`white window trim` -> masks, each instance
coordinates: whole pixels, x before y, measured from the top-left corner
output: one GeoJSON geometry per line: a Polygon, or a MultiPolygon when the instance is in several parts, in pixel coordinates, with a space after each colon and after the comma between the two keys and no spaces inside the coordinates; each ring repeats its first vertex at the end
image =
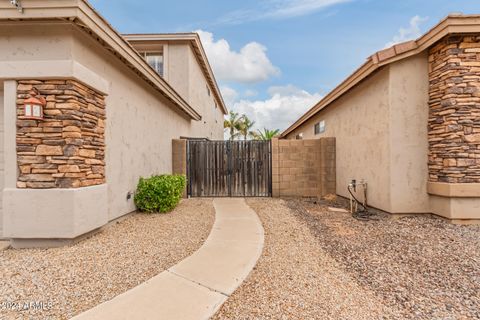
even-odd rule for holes
{"type": "Polygon", "coordinates": [[[161,73],[157,70],[154,68],[157,73],[159,73],[163,78],[165,75],[165,59],[164,52],[162,51],[157,51],[153,50],[151,51],[145,51],[141,52],[142,57],[148,62],[147,57],[147,55],[155,55],[162,56],[162,68],[161,73]]]}

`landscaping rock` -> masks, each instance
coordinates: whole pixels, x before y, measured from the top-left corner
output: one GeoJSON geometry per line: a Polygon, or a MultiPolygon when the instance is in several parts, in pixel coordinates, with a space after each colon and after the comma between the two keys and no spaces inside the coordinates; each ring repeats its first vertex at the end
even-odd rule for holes
{"type": "MultiPolygon", "coordinates": [[[[436,319],[480,319],[480,225],[454,225],[443,219],[428,215],[417,215],[397,217],[377,211],[370,221],[358,221],[350,213],[332,212],[327,207],[339,207],[342,200],[314,202],[306,200],[253,199],[248,202],[258,213],[263,223],[266,235],[264,252],[255,269],[247,280],[220,309],[214,319],[436,319]]],[[[344,201],[342,206],[347,207],[348,202],[344,201]]]]}
{"type": "MultiPolygon", "coordinates": [[[[258,213],[265,230],[265,238],[264,251],[256,266],[246,281],[227,301],[215,316],[215,320],[234,319],[302,319],[380,319],[384,317],[392,316],[396,313],[377,299],[374,292],[362,288],[328,252],[324,251],[307,224],[297,217],[293,211],[287,207],[287,202],[279,199],[251,199],[246,202],[258,213]]],[[[330,213],[336,215],[340,213],[330,213]]]]}
{"type": "Polygon", "coordinates": [[[215,213],[211,199],[195,199],[181,202],[173,212],[166,214],[135,214],[109,225],[101,232],[74,245],[52,249],[29,249],[0,251],[0,309],[0,319],[68,319],[116,296],[140,284],[174,265],[197,250],[203,243],[209,234],[214,221],[215,213]],[[37,303],[38,308],[31,307],[26,310],[18,310],[25,303],[37,303]],[[14,303],[8,307],[2,304],[14,303]]]}

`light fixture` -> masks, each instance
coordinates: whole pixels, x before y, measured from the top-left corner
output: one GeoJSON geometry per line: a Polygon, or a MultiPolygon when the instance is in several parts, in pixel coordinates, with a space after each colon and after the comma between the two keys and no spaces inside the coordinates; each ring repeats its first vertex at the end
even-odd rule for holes
{"type": "Polygon", "coordinates": [[[23,13],[23,7],[21,5],[20,0],[10,0],[10,3],[17,8],[17,10],[21,13],[23,13]]]}
{"type": "Polygon", "coordinates": [[[45,107],[46,103],[46,99],[42,96],[39,95],[38,89],[34,88],[29,92],[30,98],[24,100],[24,116],[26,119],[43,120],[44,118],[43,108],[45,107]]]}

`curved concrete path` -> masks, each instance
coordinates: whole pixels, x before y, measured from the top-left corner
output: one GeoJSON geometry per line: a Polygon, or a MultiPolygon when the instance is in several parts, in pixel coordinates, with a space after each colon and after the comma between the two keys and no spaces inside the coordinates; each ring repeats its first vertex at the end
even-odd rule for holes
{"type": "Polygon", "coordinates": [[[215,223],[209,236],[201,248],[193,254],[174,266],[142,284],[73,318],[77,320],[84,319],[92,320],[127,319],[209,319],[251,272],[262,252],[264,237],[263,227],[257,215],[245,202],[244,198],[222,198],[213,200],[216,213],[215,223]]]}

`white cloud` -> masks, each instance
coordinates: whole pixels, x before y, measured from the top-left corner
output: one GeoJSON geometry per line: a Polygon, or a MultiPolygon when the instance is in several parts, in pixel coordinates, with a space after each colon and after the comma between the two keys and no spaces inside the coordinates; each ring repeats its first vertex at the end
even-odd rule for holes
{"type": "Polygon", "coordinates": [[[231,49],[227,40],[223,39],[215,40],[212,33],[200,30],[195,31],[199,34],[216,77],[221,81],[230,81],[246,83],[252,83],[264,81],[273,76],[280,74],[280,70],[272,64],[266,53],[266,47],[256,42],[251,42],[247,44],[237,52],[231,49]]]}
{"type": "Polygon", "coordinates": [[[220,89],[221,92],[226,105],[227,105],[228,108],[237,100],[238,96],[238,94],[236,90],[227,86],[222,86],[220,89]]]}
{"type": "Polygon", "coordinates": [[[408,28],[400,28],[397,35],[394,36],[391,42],[388,43],[384,46],[387,48],[399,43],[407,41],[416,39],[422,35],[422,32],[420,28],[421,24],[427,21],[429,17],[423,17],[416,15],[410,19],[409,26],[408,28]]]}
{"type": "Polygon", "coordinates": [[[255,121],[255,129],[277,129],[284,130],[321,99],[323,97],[318,93],[311,94],[292,85],[269,88],[268,92],[270,96],[267,100],[255,100],[241,99],[230,106],[231,110],[247,115],[251,120],[255,121]]]}
{"type": "Polygon", "coordinates": [[[264,0],[257,5],[262,8],[260,10],[246,9],[234,11],[229,13],[220,19],[218,23],[238,24],[250,21],[254,21],[266,19],[283,19],[307,15],[334,5],[342,3],[354,1],[355,0],[264,0]]]}
{"type": "Polygon", "coordinates": [[[266,13],[264,17],[286,18],[307,15],[330,6],[332,6],[341,3],[348,2],[351,0],[272,0],[273,7],[271,11],[266,13]]]}
{"type": "Polygon", "coordinates": [[[247,97],[253,97],[258,95],[258,92],[254,90],[250,89],[247,89],[244,94],[247,97]]]}

